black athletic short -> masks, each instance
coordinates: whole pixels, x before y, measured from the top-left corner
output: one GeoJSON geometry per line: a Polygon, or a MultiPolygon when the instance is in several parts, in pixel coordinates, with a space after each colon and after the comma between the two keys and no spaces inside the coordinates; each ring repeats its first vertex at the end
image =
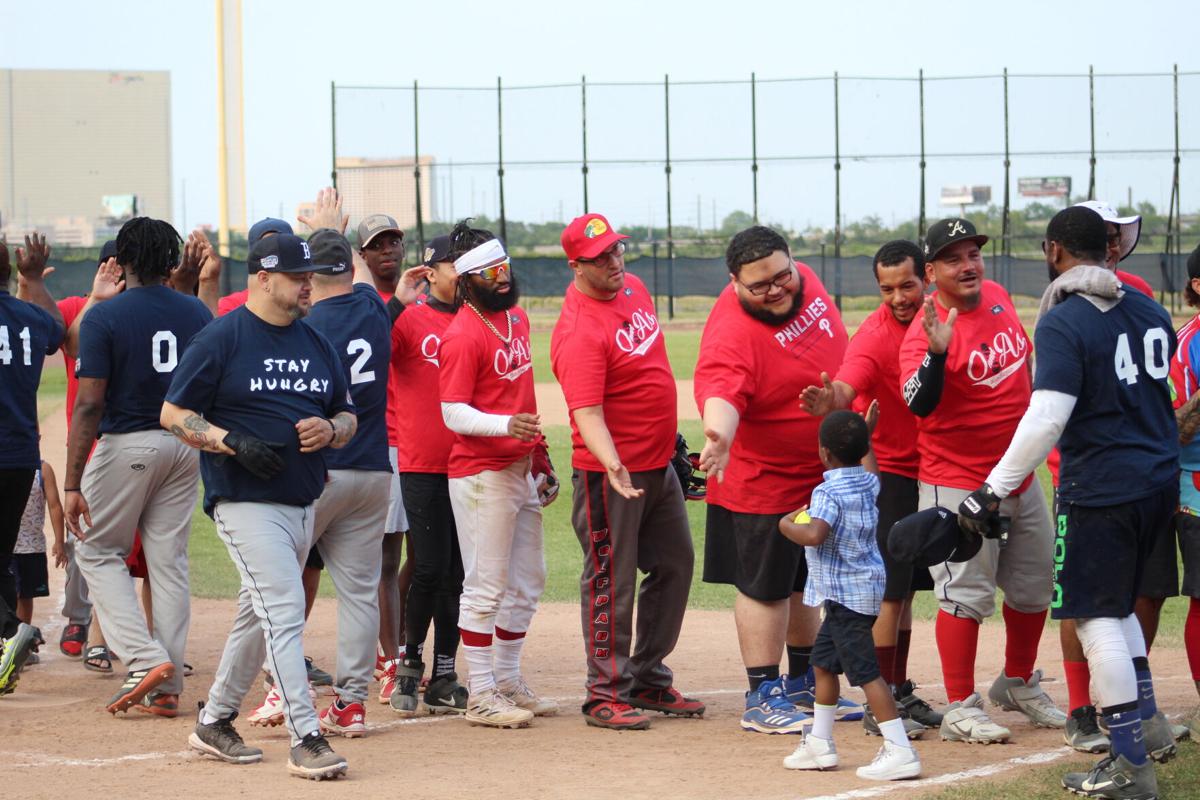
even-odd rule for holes
{"type": "Polygon", "coordinates": [[[1160,531],[1170,526],[1178,505],[1178,484],[1173,483],[1148,497],[1114,506],[1090,507],[1058,502],[1055,515],[1054,588],[1050,610],[1053,619],[1123,618],[1132,613],[1147,561],[1160,531]]]}
{"type": "Polygon", "coordinates": [[[810,662],[813,666],[835,674],[845,674],[851,686],[861,686],[881,676],[874,647],[872,628],[877,618],[856,612],[828,599],[824,605],[824,618],[813,646],[810,662]]]}
{"type": "Polygon", "coordinates": [[[1200,599],[1200,517],[1182,511],[1175,514],[1175,527],[1178,537],[1178,545],[1182,555],[1183,567],[1183,577],[1181,593],[1186,596],[1200,599]]]}
{"type": "Polygon", "coordinates": [[[703,580],[708,583],[731,584],[747,597],[766,602],[788,599],[793,592],[803,591],[807,578],[807,567],[803,547],[790,541],[779,532],[778,523],[783,514],[752,514],[733,512],[720,506],[708,504],[707,511],[703,580]]]}
{"type": "Polygon", "coordinates": [[[877,502],[879,517],[876,534],[877,542],[885,567],[886,580],[883,599],[889,601],[905,600],[912,592],[933,589],[934,585],[928,568],[915,566],[910,563],[894,561],[887,548],[887,536],[895,522],[918,511],[919,488],[917,479],[880,471],[880,491],[877,502]]]}
{"type": "Polygon", "coordinates": [[[1178,568],[1175,521],[1174,517],[1161,529],[1155,532],[1138,589],[1138,596],[1160,599],[1179,595],[1179,572],[1178,568]]]}
{"type": "Polygon", "coordinates": [[[32,553],[12,554],[10,562],[10,572],[16,583],[18,599],[29,599],[49,596],[47,556],[43,553],[32,553]]]}

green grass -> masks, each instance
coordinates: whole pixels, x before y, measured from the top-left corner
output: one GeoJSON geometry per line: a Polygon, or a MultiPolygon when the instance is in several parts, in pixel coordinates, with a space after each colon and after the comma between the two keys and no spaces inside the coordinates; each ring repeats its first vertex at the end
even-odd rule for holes
{"type": "MultiPolygon", "coordinates": [[[[954,798],[954,800],[1008,800],[1015,797],[1024,800],[1059,800],[1074,797],[1061,787],[1061,778],[1065,773],[1087,771],[1099,758],[1088,758],[1080,754],[1073,754],[1050,764],[1036,767],[1016,767],[996,779],[964,781],[917,795],[922,800],[954,798]]],[[[1200,786],[1200,746],[1186,741],[1180,743],[1177,757],[1165,765],[1155,766],[1161,800],[1180,800],[1195,797],[1200,786]]]]}

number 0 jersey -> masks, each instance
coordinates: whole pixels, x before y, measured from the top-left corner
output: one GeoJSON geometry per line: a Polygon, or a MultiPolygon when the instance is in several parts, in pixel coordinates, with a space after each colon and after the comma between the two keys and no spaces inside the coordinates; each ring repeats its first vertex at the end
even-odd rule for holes
{"type": "Polygon", "coordinates": [[[1167,373],[1177,344],[1170,317],[1161,306],[1138,292],[1128,292],[1106,312],[1082,295],[1072,294],[1042,317],[1035,332],[1036,371],[1033,389],[1057,391],[1076,397],[1078,401],[1058,443],[1062,456],[1059,496],[1063,501],[1091,507],[1116,505],[1149,496],[1176,480],[1179,456],[1178,436],[1167,373]]]}
{"type": "Polygon", "coordinates": [[[105,408],[99,428],[99,434],[159,430],[162,405],[174,371],[191,338],[213,318],[202,302],[164,285],[131,288],[112,299],[91,308],[80,325],[78,358],[76,364],[77,378],[106,379],[105,408]]]}

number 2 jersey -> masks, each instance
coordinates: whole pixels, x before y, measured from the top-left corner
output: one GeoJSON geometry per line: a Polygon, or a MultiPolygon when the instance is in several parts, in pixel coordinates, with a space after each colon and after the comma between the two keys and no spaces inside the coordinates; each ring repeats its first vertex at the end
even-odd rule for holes
{"type": "Polygon", "coordinates": [[[80,325],[78,358],[76,364],[77,378],[106,379],[105,408],[99,428],[100,434],[159,430],[163,401],[175,370],[192,337],[213,318],[201,301],[164,285],[131,288],[89,310],[80,325]]]}
{"type": "Polygon", "coordinates": [[[1035,332],[1036,370],[1033,390],[1054,390],[1078,398],[1059,443],[1062,458],[1059,491],[1061,501],[1092,507],[1112,506],[1150,496],[1177,479],[1179,447],[1168,376],[1176,341],[1170,317],[1162,307],[1137,291],[1127,291],[1114,306],[1104,311],[1084,295],[1072,294],[1042,317],[1035,332]]]}

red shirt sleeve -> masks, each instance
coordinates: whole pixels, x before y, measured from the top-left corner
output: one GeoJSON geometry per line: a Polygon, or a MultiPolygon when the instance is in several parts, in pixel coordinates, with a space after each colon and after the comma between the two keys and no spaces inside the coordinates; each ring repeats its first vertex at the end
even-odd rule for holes
{"type": "Polygon", "coordinates": [[[608,368],[606,356],[606,340],[592,333],[601,331],[598,325],[589,327],[586,317],[577,317],[577,328],[569,334],[559,338],[552,352],[552,367],[562,389],[569,411],[592,406],[601,406],[604,401],[608,368]]]}
{"type": "Polygon", "coordinates": [[[450,403],[457,402],[470,403],[473,399],[479,371],[479,357],[482,349],[476,346],[475,338],[463,327],[443,340],[439,353],[439,386],[441,402],[450,403]]]}
{"type": "Polygon", "coordinates": [[[1141,277],[1131,273],[1119,269],[1114,271],[1119,280],[1124,284],[1133,288],[1154,299],[1154,294],[1150,285],[1141,277]]]}
{"type": "Polygon", "coordinates": [[[738,347],[738,337],[732,336],[727,332],[712,330],[702,339],[698,361],[694,375],[694,394],[699,411],[703,414],[705,402],[710,398],[715,397],[728,401],[740,414],[744,414],[751,398],[754,394],[756,385],[751,353],[738,347]]]}
{"type": "Polygon", "coordinates": [[[844,361],[838,371],[835,379],[852,387],[858,397],[871,392],[880,375],[879,365],[876,359],[875,328],[861,331],[849,342],[844,361]]]}

